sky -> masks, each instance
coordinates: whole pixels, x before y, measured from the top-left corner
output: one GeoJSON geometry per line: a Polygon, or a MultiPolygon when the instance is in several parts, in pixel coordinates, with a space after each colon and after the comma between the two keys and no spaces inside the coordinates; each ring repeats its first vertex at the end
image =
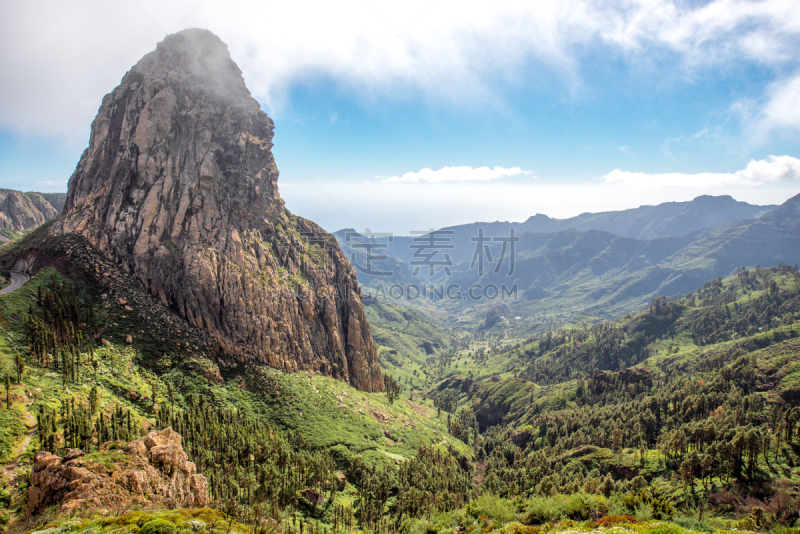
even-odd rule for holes
{"type": "Polygon", "coordinates": [[[279,190],[290,210],[332,231],[345,227],[398,234],[476,221],[521,221],[537,213],[558,217],[690,199],[703,194],[726,195],[755,204],[778,204],[800,192],[800,25],[796,0],[717,0],[694,2],[663,0],[478,2],[442,0],[307,2],[192,0],[170,2],[143,0],[55,2],[33,0],[0,5],[0,187],[28,191],[63,191],[88,141],[91,123],[104,95],[114,89],[126,71],[168,34],[190,27],[208,28],[226,42],[254,97],[275,122],[274,154],[280,171],[279,190]]]}

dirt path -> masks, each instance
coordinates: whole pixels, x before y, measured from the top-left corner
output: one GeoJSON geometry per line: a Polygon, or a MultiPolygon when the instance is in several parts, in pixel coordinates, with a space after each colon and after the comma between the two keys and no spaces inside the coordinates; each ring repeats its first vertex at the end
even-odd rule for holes
{"type": "Polygon", "coordinates": [[[27,433],[21,442],[16,445],[14,451],[14,458],[4,466],[4,473],[6,481],[9,485],[13,485],[18,474],[20,467],[21,460],[36,433],[38,428],[34,417],[30,413],[26,413],[25,422],[28,429],[27,433]]]}

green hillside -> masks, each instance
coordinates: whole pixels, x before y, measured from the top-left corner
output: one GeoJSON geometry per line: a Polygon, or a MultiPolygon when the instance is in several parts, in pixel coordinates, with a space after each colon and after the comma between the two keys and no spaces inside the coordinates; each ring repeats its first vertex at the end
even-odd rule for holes
{"type": "MultiPolygon", "coordinates": [[[[725,215],[723,224],[707,226],[699,223],[704,214],[711,216],[703,199],[691,208],[692,217],[667,203],[655,210],[647,209],[631,219],[623,212],[595,214],[606,222],[596,225],[582,215],[566,225],[494,223],[477,223],[441,230],[454,232],[434,252],[448,253],[453,259],[448,271],[440,267],[431,274],[425,268],[412,277],[420,262],[411,255],[412,238],[395,237],[391,242],[369,239],[370,246],[385,245],[374,252],[387,257],[377,263],[375,269],[389,273],[381,276],[357,274],[368,292],[405,307],[437,309],[447,322],[468,329],[494,330],[493,334],[520,338],[540,334],[567,326],[609,321],[646,306],[654,294],[680,298],[708,280],[731,275],[742,266],[797,264],[800,260],[800,238],[796,229],[800,218],[800,194],[767,212],[748,211],[753,218],[734,220],[725,215]],[[510,248],[504,255],[498,242],[476,251],[476,237],[482,227],[488,236],[507,237],[512,226],[517,230],[512,262],[510,248]],[[497,307],[507,308],[503,320],[483,329],[497,307]],[[415,298],[422,287],[426,287],[429,298],[415,298]],[[483,252],[484,270],[473,261],[479,258],[483,252]],[[697,226],[686,219],[697,218],[697,226]]],[[[366,251],[357,249],[354,257],[357,264],[365,264],[366,251]]]]}
{"type": "Polygon", "coordinates": [[[0,297],[0,372],[10,375],[9,409],[1,410],[0,457],[24,477],[6,487],[9,494],[4,516],[7,520],[24,509],[26,468],[34,450],[76,447],[95,452],[102,441],[113,439],[132,440],[150,429],[171,426],[182,433],[192,459],[211,480],[218,505],[232,499],[246,506],[256,504],[256,492],[251,492],[241,474],[256,483],[275,469],[283,450],[302,464],[310,462],[328,467],[295,481],[275,497],[282,507],[301,507],[297,492],[311,480],[325,479],[332,488],[338,471],[362,486],[348,485],[348,490],[330,502],[323,516],[330,517],[344,502],[348,507],[370,479],[366,474],[398,471],[404,462],[416,461],[418,451],[436,451],[438,458],[470,459],[472,450],[447,433],[446,418],[439,416],[431,400],[363,393],[341,381],[308,373],[287,373],[259,365],[231,371],[217,366],[214,340],[164,307],[137,282],[76,237],[43,240],[49,254],[44,267],[21,289],[0,297]],[[185,424],[185,417],[215,425],[213,448],[185,424]],[[230,472],[222,466],[240,463],[243,443],[252,451],[262,450],[259,463],[241,462],[241,471],[230,472]]]}
{"type": "Polygon", "coordinates": [[[683,298],[654,298],[646,309],[611,321],[574,323],[539,335],[519,334],[509,310],[496,306],[475,325],[369,298],[364,305],[386,374],[387,393],[363,393],[340,381],[306,372],[287,373],[256,364],[237,368],[219,365],[215,341],[161,304],[137,282],[79,238],[50,238],[41,231],[25,236],[25,246],[45,250],[38,273],[21,289],[0,298],[0,371],[9,375],[9,406],[1,411],[0,453],[7,468],[2,515],[12,531],[134,531],[151,522],[167,521],[173,530],[223,532],[271,527],[286,532],[580,532],[611,528],[632,532],[765,530],[790,527],[798,521],[800,360],[800,277],[794,268],[740,269],[734,277],[711,280],[683,298]],[[103,440],[131,440],[150,429],[170,426],[180,433],[191,460],[209,480],[213,508],[196,525],[197,511],[145,511],[110,522],[89,510],[70,522],[54,513],[28,518],[23,512],[31,457],[34,450],[77,447],[95,455],[103,440]],[[300,492],[317,487],[325,500],[314,505],[300,492]]]}

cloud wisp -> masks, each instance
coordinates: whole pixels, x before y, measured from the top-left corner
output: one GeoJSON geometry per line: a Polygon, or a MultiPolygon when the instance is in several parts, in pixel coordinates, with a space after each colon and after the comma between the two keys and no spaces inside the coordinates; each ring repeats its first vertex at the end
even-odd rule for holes
{"type": "Polygon", "coordinates": [[[800,131],[800,72],[789,79],[771,84],[768,93],[769,100],[763,108],[761,117],[758,126],[762,131],[767,129],[792,130],[796,133],[800,131]]]}
{"type": "Polygon", "coordinates": [[[533,175],[531,170],[523,170],[519,167],[507,168],[496,166],[491,169],[486,166],[475,168],[468,166],[446,166],[435,171],[430,168],[425,168],[417,172],[408,172],[398,176],[385,177],[381,180],[385,183],[430,183],[453,182],[474,182],[486,180],[493,180],[508,177],[533,175]]]}
{"type": "Polygon", "coordinates": [[[207,27],[227,42],[255,97],[273,113],[286,103],[293,84],[316,79],[331,79],[368,98],[406,98],[411,90],[434,100],[497,102],[497,85],[516,79],[533,64],[562,76],[569,86],[582,71],[582,53],[602,47],[634,64],[652,57],[671,57],[670,64],[691,72],[713,68],[725,69],[743,61],[763,66],[793,68],[800,32],[795,0],[712,0],[701,5],[677,1],[634,0],[614,4],[597,0],[515,1],[492,4],[418,0],[404,2],[346,1],[337,3],[303,0],[281,3],[234,0],[224,3],[183,0],[167,3],[151,0],[117,3],[89,0],[75,4],[47,0],[35,3],[19,2],[10,7],[0,23],[0,45],[7,53],[0,56],[0,93],[9,105],[0,105],[0,128],[65,136],[86,116],[94,113],[103,95],[113,87],[129,67],[168,33],[188,27],[207,27]]]}
{"type": "Polygon", "coordinates": [[[650,173],[623,171],[617,168],[603,177],[605,183],[629,187],[653,189],[657,188],[752,187],[773,184],[788,185],[789,182],[800,182],[800,159],[785,155],[781,156],[770,155],[766,160],[751,160],[745,168],[733,173],[650,173]]]}

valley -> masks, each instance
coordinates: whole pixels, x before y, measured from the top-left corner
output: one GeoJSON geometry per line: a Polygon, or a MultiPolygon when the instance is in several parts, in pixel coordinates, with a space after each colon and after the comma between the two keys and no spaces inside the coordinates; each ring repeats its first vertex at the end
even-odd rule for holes
{"type": "Polygon", "coordinates": [[[4,380],[0,426],[0,527],[12,534],[92,534],[573,533],[797,532],[800,518],[800,194],[779,205],[756,206],[725,197],[701,196],[691,201],[555,219],[537,213],[522,223],[478,223],[449,227],[415,237],[384,238],[345,229],[332,233],[288,210],[278,191],[278,171],[273,154],[274,123],[252,96],[226,44],[208,30],[188,29],[169,36],[131,68],[100,106],[87,147],[63,196],[6,191],[6,241],[0,245],[0,264],[8,291],[0,295],[0,375],[4,380]],[[408,287],[435,286],[429,297],[409,294],[408,287]]]}
{"type": "MultiPolygon", "coordinates": [[[[189,458],[208,479],[210,502],[218,503],[220,517],[206,511],[204,522],[223,522],[228,515],[243,529],[254,521],[272,521],[288,532],[310,529],[395,531],[410,528],[447,528],[452,524],[497,525],[503,531],[547,521],[591,521],[592,509],[604,510],[627,528],[670,517],[678,528],[757,529],[756,521],[784,521],[793,508],[779,505],[800,481],[796,405],[800,392],[800,276],[793,266],[739,270],[733,277],[711,280],[681,298],[656,297],[647,308],[607,321],[556,328],[539,335],[516,337],[505,321],[483,331],[443,323],[442,316],[370,298],[364,301],[387,386],[386,393],[364,393],[343,382],[311,372],[287,372],[257,365],[231,369],[218,365],[220,345],[154,298],[143,286],[79,237],[47,238],[45,225],[14,245],[47,250],[36,275],[22,288],[2,297],[4,373],[15,374],[17,366],[9,354],[27,354],[20,384],[12,380],[10,409],[3,410],[3,460],[8,464],[6,517],[13,525],[25,502],[25,464],[46,444],[78,447],[91,454],[105,438],[127,440],[169,426],[181,435],[189,458]],[[51,300],[69,308],[69,297],[77,300],[77,320],[86,336],[60,360],[38,360],[29,318],[41,316],[51,300]],[[323,504],[304,497],[307,487],[317,487],[323,504]],[[303,476],[288,476],[287,463],[302,467],[303,476]],[[433,473],[425,482],[413,476],[421,468],[433,473]],[[747,450],[757,435],[759,445],[751,457],[747,450]],[[784,481],[769,491],[763,484],[768,480],[784,481]]],[[[146,521],[190,522],[196,516],[137,512],[146,521]]],[[[47,514],[27,519],[27,530],[59,518],[47,514]]],[[[91,515],[80,520],[81,529],[103,527],[91,515]]],[[[120,521],[131,521],[120,508],[120,521]]]]}

